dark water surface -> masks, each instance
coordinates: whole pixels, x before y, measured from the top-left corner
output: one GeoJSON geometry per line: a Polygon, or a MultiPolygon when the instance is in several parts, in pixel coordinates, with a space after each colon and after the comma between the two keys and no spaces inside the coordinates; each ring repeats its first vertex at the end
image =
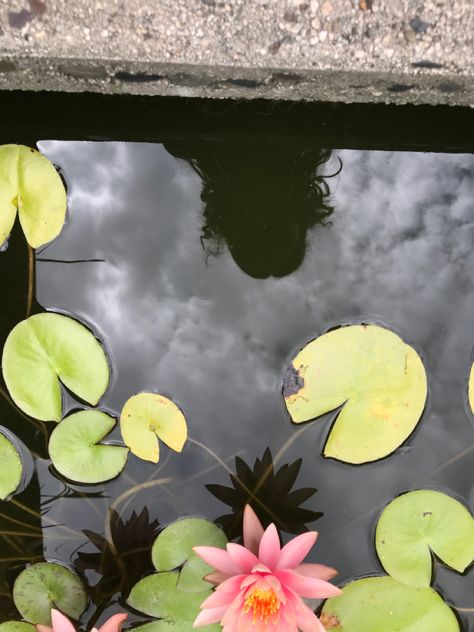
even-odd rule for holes
{"type": "MultiPolygon", "coordinates": [[[[0,621],[16,616],[7,595],[17,571],[36,556],[78,566],[92,585],[100,578],[80,554],[98,552],[83,530],[104,534],[110,505],[126,521],[147,507],[150,522],[165,524],[183,515],[200,515],[213,520],[230,510],[204,487],[208,484],[228,485],[236,454],[251,466],[269,447],[278,466],[304,459],[294,488],[315,487],[319,490],[301,506],[324,515],[307,526],[321,532],[312,559],[339,568],[341,583],[364,574],[383,573],[374,549],[374,530],[381,507],[403,491],[425,487],[444,490],[472,508],[474,504],[474,422],[466,401],[467,376],[474,357],[474,155],[347,150],[325,151],[299,143],[217,141],[161,144],[42,141],[37,145],[61,170],[68,187],[70,216],[60,236],[36,256],[36,299],[42,308],[66,312],[86,322],[106,345],[114,375],[100,407],[118,415],[125,401],[136,392],[153,389],[177,401],[187,416],[190,438],[181,456],[163,447],[158,466],[129,457],[125,471],[114,481],[91,487],[62,482],[51,470],[43,434],[0,400],[1,423],[15,432],[35,454],[36,475],[24,494],[14,497],[31,511],[2,502],[0,527],[23,530],[4,515],[42,529],[43,539],[3,535],[0,551],[3,608],[0,621]],[[375,321],[397,332],[419,351],[428,373],[429,404],[416,431],[396,453],[380,462],[354,467],[321,457],[333,414],[300,426],[290,424],[281,396],[282,378],[291,358],[307,341],[342,323],[375,321]]],[[[6,252],[0,254],[2,281],[11,307],[1,316],[2,343],[10,328],[25,315],[27,254],[20,231],[16,231],[6,252]]],[[[434,586],[455,606],[474,608],[474,569],[462,576],[439,565],[434,586]]],[[[93,604],[80,620],[83,625],[123,609],[113,601],[102,613],[93,604]]],[[[461,614],[465,630],[474,630],[474,615],[461,614]]],[[[131,613],[130,622],[146,620],[131,613]]]]}

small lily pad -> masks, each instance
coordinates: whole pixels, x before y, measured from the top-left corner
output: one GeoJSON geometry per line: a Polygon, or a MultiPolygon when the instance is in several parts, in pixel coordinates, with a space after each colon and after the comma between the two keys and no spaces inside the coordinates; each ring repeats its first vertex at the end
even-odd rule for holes
{"type": "Polygon", "coordinates": [[[209,583],[203,580],[204,576],[210,573],[213,569],[206,564],[193,552],[192,547],[197,546],[210,546],[224,548],[227,542],[226,537],[222,530],[212,523],[206,520],[197,518],[188,518],[176,521],[163,530],[156,539],[152,548],[152,561],[157,571],[170,571],[184,564],[179,576],[177,585],[180,589],[192,592],[199,592],[209,589],[209,583]]]}
{"type": "Polygon", "coordinates": [[[183,413],[176,404],[164,396],[153,393],[141,393],[130,398],[124,405],[120,419],[121,432],[125,443],[130,449],[133,454],[142,459],[156,463],[159,459],[159,438],[173,450],[181,452],[187,438],[187,424],[183,413]]]}
{"type": "Polygon", "coordinates": [[[355,464],[373,461],[387,456],[402,444],[415,428],[423,412],[427,395],[427,384],[424,366],[417,352],[391,331],[376,325],[352,325],[331,331],[312,341],[297,354],[285,378],[283,392],[286,405],[292,420],[297,423],[305,422],[342,407],[324,447],[324,456],[355,464]]]}
{"type": "Polygon", "coordinates": [[[35,626],[29,623],[18,621],[9,621],[0,624],[0,632],[36,632],[35,626]]]}
{"type": "Polygon", "coordinates": [[[186,592],[177,587],[179,572],[161,572],[146,577],[138,582],[133,588],[127,600],[128,605],[145,614],[162,619],[169,622],[193,622],[199,613],[201,604],[211,592],[211,587],[207,591],[197,592],[186,592]]]}
{"type": "Polygon", "coordinates": [[[50,161],[37,150],[21,145],[2,145],[0,149],[0,246],[10,234],[18,211],[20,222],[29,245],[36,249],[54,239],[62,229],[65,219],[67,203],[66,193],[61,178],[50,161]]]}
{"type": "Polygon", "coordinates": [[[376,547],[378,555],[385,570],[389,575],[400,582],[411,586],[426,587],[430,585],[432,576],[432,552],[448,566],[462,573],[474,560],[474,520],[469,511],[459,502],[446,494],[431,490],[417,490],[403,495],[392,501],[381,514],[376,531],[376,547]]]}
{"type": "Polygon", "coordinates": [[[2,362],[4,380],[15,404],[24,412],[32,417],[46,421],[59,421],[62,414],[62,398],[59,380],[78,397],[92,405],[96,405],[106,389],[109,381],[109,369],[107,359],[101,344],[85,326],[72,318],[57,313],[42,313],[30,317],[16,325],[9,335],[4,346],[2,362]]]}
{"type": "Polygon", "coordinates": [[[22,478],[23,468],[23,464],[19,452],[13,443],[4,435],[0,432],[0,499],[4,500],[9,496],[14,493],[20,484],[22,478]]]}
{"type": "Polygon", "coordinates": [[[471,410],[474,414],[474,364],[473,364],[470,372],[468,386],[468,398],[471,410]]]}
{"type": "Polygon", "coordinates": [[[120,473],[124,467],[128,456],[128,449],[124,447],[115,445],[104,445],[99,443],[107,436],[116,424],[116,420],[107,414],[97,410],[86,410],[75,413],[64,419],[54,430],[51,435],[49,445],[49,453],[55,467],[62,475],[71,480],[82,483],[97,483],[112,479],[120,473]]]}
{"type": "Polygon", "coordinates": [[[401,584],[389,577],[372,577],[351,582],[344,587],[342,595],[327,600],[322,611],[321,620],[327,631],[342,632],[459,632],[459,624],[453,612],[436,592],[430,588],[414,588],[401,584]]]}
{"type": "Polygon", "coordinates": [[[55,607],[68,616],[74,619],[78,619],[87,606],[87,594],[79,578],[67,568],[58,564],[49,562],[42,562],[30,566],[20,573],[14,584],[13,595],[15,606],[26,621],[35,624],[51,625],[51,609],[55,607]]]}

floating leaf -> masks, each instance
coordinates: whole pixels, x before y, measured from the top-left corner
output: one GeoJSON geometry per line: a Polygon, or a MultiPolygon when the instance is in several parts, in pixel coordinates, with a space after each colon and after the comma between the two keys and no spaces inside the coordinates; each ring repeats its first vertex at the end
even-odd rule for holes
{"type": "Polygon", "coordinates": [[[32,624],[18,621],[11,621],[5,622],[0,624],[0,632],[36,632],[36,628],[32,624]]]}
{"type": "Polygon", "coordinates": [[[146,577],[137,583],[133,588],[127,601],[128,605],[145,614],[162,619],[170,623],[181,622],[187,622],[192,629],[192,623],[200,612],[200,606],[206,597],[211,594],[211,589],[201,592],[186,592],[177,587],[179,572],[161,572],[146,577]]]}
{"type": "Polygon", "coordinates": [[[459,632],[459,627],[455,614],[432,588],[413,588],[399,583],[389,577],[371,577],[352,582],[345,586],[341,596],[328,599],[323,608],[321,620],[326,629],[336,632],[459,632]]]}
{"type": "Polygon", "coordinates": [[[379,520],[376,532],[376,549],[382,564],[387,573],[400,582],[413,586],[425,587],[430,585],[432,576],[432,551],[448,566],[462,573],[474,561],[474,520],[468,510],[458,501],[443,493],[430,490],[417,490],[403,495],[392,501],[384,510],[379,520]]]}
{"type": "Polygon", "coordinates": [[[105,445],[98,443],[107,436],[116,424],[116,420],[107,414],[97,410],[85,410],[73,414],[63,420],[52,432],[49,443],[49,453],[55,467],[62,475],[71,480],[82,483],[97,483],[112,479],[120,473],[124,467],[128,456],[128,449],[117,445],[105,445]]]}
{"type": "Polygon", "coordinates": [[[162,395],[151,393],[141,393],[130,398],[125,404],[121,414],[120,423],[122,435],[125,443],[136,456],[142,459],[157,463],[159,459],[159,438],[173,450],[181,452],[187,437],[187,428],[185,416],[175,403],[162,395]]]}
{"type": "Polygon", "coordinates": [[[65,614],[74,619],[78,619],[87,606],[87,594],[79,578],[67,568],[56,563],[42,562],[28,567],[18,576],[14,584],[13,593],[14,602],[19,612],[26,621],[36,624],[51,625],[51,608],[55,607],[65,614]]]}
{"type": "Polygon", "coordinates": [[[471,410],[474,414],[474,364],[473,364],[470,372],[468,386],[468,398],[471,410]]]}
{"type": "MultiPolygon", "coordinates": [[[[134,631],[145,632],[194,632],[195,629],[190,621],[172,621],[160,620],[144,624],[133,628],[134,631]]],[[[218,624],[200,627],[204,632],[219,632],[223,628],[218,624]]]]}
{"type": "Polygon", "coordinates": [[[176,521],[163,530],[158,536],[152,548],[152,561],[157,571],[170,571],[184,564],[179,576],[178,583],[178,588],[191,592],[200,592],[209,588],[209,583],[203,580],[204,576],[214,570],[204,563],[191,549],[195,546],[210,546],[224,548],[227,540],[222,530],[207,520],[195,518],[189,518],[176,521]]]}
{"type": "Polygon", "coordinates": [[[106,389],[109,381],[109,367],[103,348],[95,337],[84,325],[69,317],[54,313],[43,313],[32,316],[16,325],[7,338],[3,352],[2,365],[5,382],[16,405],[25,413],[38,419],[59,421],[62,413],[62,400],[59,380],[78,397],[95,406],[106,389]]]}
{"type": "Polygon", "coordinates": [[[274,466],[271,450],[266,448],[261,458],[256,458],[252,469],[240,456],[235,457],[235,474],[229,474],[233,488],[216,484],[205,485],[208,491],[231,508],[232,512],[218,517],[216,521],[223,529],[230,541],[242,536],[242,523],[245,506],[250,503],[265,529],[273,522],[279,530],[295,534],[301,534],[308,530],[306,523],[319,519],[323,514],[300,506],[317,492],[316,488],[308,487],[293,489],[301,467],[302,459],[283,465],[276,470],[274,466]]]}
{"type": "Polygon", "coordinates": [[[54,239],[60,232],[64,223],[67,204],[66,193],[61,179],[54,167],[48,159],[36,150],[22,145],[2,145],[0,149],[0,246],[10,234],[18,210],[20,222],[30,247],[37,248],[54,239]]]}
{"type": "Polygon", "coordinates": [[[4,435],[0,432],[0,499],[4,500],[17,489],[21,481],[23,470],[23,464],[19,452],[12,442],[4,435]]]}
{"type": "Polygon", "coordinates": [[[324,456],[355,464],[377,460],[393,452],[413,431],[423,412],[427,394],[426,374],[421,360],[416,351],[391,331],[375,325],[354,325],[342,327],[327,333],[311,342],[297,354],[285,378],[283,393],[288,411],[293,421],[299,423],[313,419],[342,407],[325,445],[324,456]]]}

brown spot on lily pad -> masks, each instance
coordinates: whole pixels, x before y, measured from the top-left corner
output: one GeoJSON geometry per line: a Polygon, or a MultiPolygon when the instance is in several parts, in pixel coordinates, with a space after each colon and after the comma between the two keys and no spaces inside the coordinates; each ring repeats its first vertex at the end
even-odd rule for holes
{"type": "Polygon", "coordinates": [[[23,28],[32,18],[32,14],[25,9],[20,10],[22,11],[16,12],[10,11],[8,14],[8,22],[11,27],[19,29],[23,28]]]}
{"type": "Polygon", "coordinates": [[[283,382],[283,395],[285,399],[297,394],[305,385],[304,379],[301,375],[299,371],[295,369],[295,368],[292,364],[288,369],[283,382]]]}
{"type": "Polygon", "coordinates": [[[41,0],[28,0],[31,9],[33,13],[40,16],[44,14],[46,12],[47,8],[45,3],[41,0]]]}
{"type": "Polygon", "coordinates": [[[340,622],[338,618],[334,615],[327,613],[322,613],[320,617],[320,620],[323,626],[328,630],[336,628],[340,626],[340,622]]]}

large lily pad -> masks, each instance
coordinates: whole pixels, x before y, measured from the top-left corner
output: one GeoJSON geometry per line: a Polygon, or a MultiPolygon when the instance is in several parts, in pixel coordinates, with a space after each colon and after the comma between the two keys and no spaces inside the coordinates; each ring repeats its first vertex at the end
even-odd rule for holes
{"type": "Polygon", "coordinates": [[[120,419],[121,432],[125,443],[136,456],[142,459],[157,463],[159,459],[159,438],[173,450],[181,452],[187,438],[187,424],[183,413],[175,403],[162,395],[151,393],[141,393],[130,398],[124,405],[120,419]]]}
{"type": "Polygon", "coordinates": [[[107,436],[116,424],[116,420],[107,414],[97,410],[85,410],[73,414],[63,420],[52,432],[49,444],[49,453],[55,467],[62,475],[71,480],[82,483],[97,483],[112,479],[120,473],[124,467],[128,456],[128,449],[117,445],[104,445],[99,443],[107,436]]]}
{"type": "Polygon", "coordinates": [[[211,587],[207,591],[197,592],[186,592],[177,587],[179,572],[171,572],[161,572],[146,577],[138,582],[132,589],[127,602],[131,606],[142,613],[165,620],[171,623],[176,622],[187,622],[191,624],[200,612],[200,605],[211,592],[211,587]]]}
{"type": "Polygon", "coordinates": [[[448,566],[460,572],[464,571],[474,560],[474,520],[468,510],[459,502],[446,494],[431,490],[417,490],[403,495],[392,501],[384,510],[379,520],[376,532],[376,549],[382,564],[387,573],[400,582],[413,586],[426,587],[430,585],[432,576],[432,551],[448,566]]]}
{"type": "Polygon", "coordinates": [[[21,482],[23,470],[23,464],[19,452],[12,442],[4,435],[0,431],[0,499],[4,500],[17,489],[21,482]]]}
{"type": "Polygon", "coordinates": [[[34,625],[25,622],[17,621],[9,621],[0,624],[0,632],[36,632],[34,625]]]}
{"type": "Polygon", "coordinates": [[[60,232],[64,223],[67,204],[66,193],[61,179],[54,167],[48,159],[36,150],[22,145],[2,145],[0,149],[0,246],[11,232],[18,209],[20,222],[30,247],[37,248],[54,239],[60,232]]]}
{"type": "Polygon", "coordinates": [[[355,581],[345,586],[342,595],[327,600],[322,611],[321,620],[327,630],[338,632],[459,632],[459,624],[453,612],[432,588],[414,588],[401,584],[389,577],[373,577],[355,581]]]}
{"type": "Polygon", "coordinates": [[[426,373],[419,355],[393,332],[376,325],[352,325],[331,331],[312,341],[297,354],[285,378],[283,393],[288,412],[295,423],[305,422],[342,407],[324,447],[324,456],[355,464],[377,460],[390,454],[406,440],[416,426],[424,409],[427,393],[426,373]]]}
{"type": "Polygon", "coordinates": [[[195,546],[211,546],[224,548],[227,542],[226,537],[222,530],[212,523],[206,520],[197,518],[189,518],[176,521],[163,530],[156,539],[152,548],[152,561],[157,571],[170,571],[184,564],[180,573],[177,585],[183,590],[191,592],[200,592],[209,588],[209,583],[202,578],[213,570],[213,569],[203,562],[191,549],[195,546]]]}
{"type": "Polygon", "coordinates": [[[87,606],[87,594],[79,578],[67,568],[55,563],[43,562],[27,567],[16,579],[13,590],[13,598],[16,606],[21,615],[26,621],[36,624],[51,625],[51,609],[55,607],[65,614],[74,619],[78,619],[87,606]]]}
{"type": "Polygon", "coordinates": [[[3,375],[10,394],[15,403],[23,412],[37,419],[59,421],[62,415],[62,398],[59,380],[78,397],[92,405],[96,405],[106,389],[109,381],[109,369],[107,359],[100,343],[86,327],[72,318],[57,313],[43,313],[32,316],[16,325],[10,333],[4,346],[2,362],[3,375]]]}

